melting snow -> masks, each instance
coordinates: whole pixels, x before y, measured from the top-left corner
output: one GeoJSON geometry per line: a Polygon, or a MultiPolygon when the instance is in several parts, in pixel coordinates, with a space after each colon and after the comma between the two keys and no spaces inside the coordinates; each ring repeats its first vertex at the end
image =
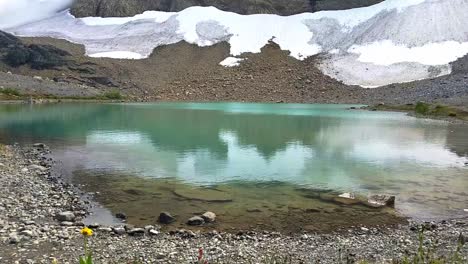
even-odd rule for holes
{"type": "Polygon", "coordinates": [[[239,66],[241,61],[245,60],[243,58],[229,57],[218,63],[221,65],[226,67],[230,67],[239,66]]]}
{"type": "MultiPolygon", "coordinates": [[[[346,83],[372,87],[397,82],[405,82],[448,74],[451,70],[449,63],[468,53],[468,0],[388,0],[373,6],[341,11],[329,11],[299,14],[287,17],[267,14],[245,15],[222,11],[212,7],[192,7],[176,13],[153,11],[148,11],[134,17],[122,18],[99,18],[91,17],[78,19],[65,12],[41,21],[7,29],[8,31],[21,36],[48,36],[65,39],[85,45],[87,54],[92,56],[137,59],[149,56],[155,47],[185,41],[202,46],[208,46],[224,41],[229,42],[231,56],[237,56],[245,52],[257,53],[271,40],[278,44],[281,49],[290,51],[291,56],[300,60],[322,52],[329,54],[320,66],[324,73],[346,83]]],[[[230,56],[220,64],[224,66],[230,66],[240,63],[230,56]]],[[[10,24],[0,23],[0,29],[10,24]]]]}
{"type": "Polygon", "coordinates": [[[100,53],[88,54],[88,56],[93,57],[102,57],[122,59],[142,59],[143,57],[141,54],[133,52],[123,51],[113,51],[111,52],[102,52],[100,53]]]}

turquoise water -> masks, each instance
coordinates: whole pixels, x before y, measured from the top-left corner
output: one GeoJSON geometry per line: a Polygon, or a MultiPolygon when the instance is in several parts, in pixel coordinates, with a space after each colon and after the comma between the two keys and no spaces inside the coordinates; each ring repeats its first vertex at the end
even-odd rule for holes
{"type": "Polygon", "coordinates": [[[75,171],[86,172],[86,177],[92,177],[93,173],[123,174],[142,179],[170,179],[191,186],[235,185],[264,183],[273,185],[282,183],[302,188],[329,189],[344,192],[393,194],[397,196],[397,210],[404,215],[427,219],[463,216],[468,203],[468,133],[468,126],[439,121],[411,118],[402,113],[349,110],[350,105],[258,104],[232,103],[159,103],[155,104],[67,104],[45,105],[0,105],[0,141],[4,143],[18,142],[22,143],[43,142],[52,146],[56,157],[62,162],[64,169],[73,176],[75,171]]]}

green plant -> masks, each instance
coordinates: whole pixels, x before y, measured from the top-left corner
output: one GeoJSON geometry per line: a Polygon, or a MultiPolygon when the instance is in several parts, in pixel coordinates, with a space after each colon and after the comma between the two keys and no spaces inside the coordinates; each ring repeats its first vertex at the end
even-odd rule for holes
{"type": "Polygon", "coordinates": [[[123,96],[121,95],[119,91],[115,90],[114,91],[110,91],[105,93],[104,96],[107,99],[118,100],[123,99],[123,96]]]}
{"type": "Polygon", "coordinates": [[[87,227],[85,227],[80,231],[83,236],[84,240],[84,246],[85,256],[81,256],[79,260],[79,263],[82,264],[93,264],[92,255],[93,254],[89,251],[88,244],[88,238],[92,236],[93,235],[93,231],[87,227]]]}
{"type": "Polygon", "coordinates": [[[422,102],[418,102],[415,107],[415,111],[417,114],[426,115],[428,114],[430,109],[430,105],[426,103],[422,102]]]}
{"type": "Polygon", "coordinates": [[[20,92],[15,89],[11,88],[4,88],[6,89],[2,89],[1,88],[0,93],[7,95],[16,96],[20,96],[21,94],[20,92]]]}
{"type": "Polygon", "coordinates": [[[459,264],[466,263],[466,259],[461,255],[462,250],[466,242],[464,235],[460,234],[457,247],[455,251],[452,256],[437,256],[434,254],[435,250],[435,244],[433,248],[429,247],[425,248],[424,245],[424,232],[425,230],[423,226],[419,232],[418,237],[419,244],[418,245],[418,250],[414,256],[406,256],[400,261],[393,262],[396,264],[446,264],[450,263],[453,264],[459,264]]]}

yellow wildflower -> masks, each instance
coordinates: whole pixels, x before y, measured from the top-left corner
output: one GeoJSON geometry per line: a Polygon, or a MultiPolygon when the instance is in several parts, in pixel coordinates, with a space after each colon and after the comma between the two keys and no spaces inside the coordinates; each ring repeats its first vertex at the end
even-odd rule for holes
{"type": "Polygon", "coordinates": [[[80,233],[84,236],[92,236],[93,234],[93,230],[87,227],[83,227],[85,228],[81,229],[80,233]]]}
{"type": "Polygon", "coordinates": [[[52,262],[50,263],[54,264],[58,264],[58,260],[56,258],[52,258],[52,262]]]}

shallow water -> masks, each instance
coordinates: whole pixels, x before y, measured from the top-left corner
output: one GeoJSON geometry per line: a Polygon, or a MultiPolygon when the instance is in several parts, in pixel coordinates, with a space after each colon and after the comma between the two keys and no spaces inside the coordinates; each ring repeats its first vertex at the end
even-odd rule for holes
{"type": "Polygon", "coordinates": [[[342,205],[323,197],[346,192],[353,192],[361,195],[386,193],[397,195],[396,212],[404,216],[425,219],[438,219],[464,216],[468,201],[468,128],[464,125],[409,117],[402,113],[349,110],[350,105],[261,104],[227,103],[159,103],[155,104],[68,104],[46,105],[0,105],[0,141],[4,143],[18,142],[22,143],[43,142],[52,147],[56,157],[62,164],[62,172],[89,191],[100,192],[97,199],[114,213],[120,211],[126,212],[133,223],[152,223],[160,211],[167,210],[179,216],[181,226],[189,216],[211,209],[221,217],[224,228],[267,227],[296,230],[306,227],[314,231],[359,223],[398,222],[389,208],[376,210],[360,205],[342,205]]]}

